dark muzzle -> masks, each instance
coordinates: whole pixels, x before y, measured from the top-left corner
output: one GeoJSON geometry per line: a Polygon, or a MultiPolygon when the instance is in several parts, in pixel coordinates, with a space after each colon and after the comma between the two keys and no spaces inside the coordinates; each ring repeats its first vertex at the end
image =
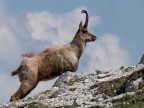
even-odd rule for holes
{"type": "Polygon", "coordinates": [[[91,39],[93,41],[95,41],[97,37],[93,35],[91,39]]]}

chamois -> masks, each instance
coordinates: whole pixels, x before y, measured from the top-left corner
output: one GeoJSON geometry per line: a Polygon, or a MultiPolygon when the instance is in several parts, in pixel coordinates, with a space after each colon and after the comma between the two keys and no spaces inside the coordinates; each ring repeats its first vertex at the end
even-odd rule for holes
{"type": "Polygon", "coordinates": [[[19,79],[21,83],[20,87],[19,88],[11,97],[10,101],[13,101],[21,99],[28,95],[37,85],[39,81],[43,81],[50,80],[58,76],[67,71],[75,72],[77,70],[79,62],[79,60],[86,46],[86,43],[89,42],[94,41],[96,40],[96,36],[95,36],[89,32],[88,31],[87,26],[88,28],[88,23],[89,17],[87,11],[83,10],[81,11],[86,14],[86,20],[84,25],[83,26],[82,21],[80,22],[78,31],[76,33],[73,39],[69,44],[53,48],[49,48],[40,53],[36,54],[29,54],[23,55],[23,59],[20,65],[17,70],[14,71],[10,74],[13,76],[18,74],[19,79]]]}

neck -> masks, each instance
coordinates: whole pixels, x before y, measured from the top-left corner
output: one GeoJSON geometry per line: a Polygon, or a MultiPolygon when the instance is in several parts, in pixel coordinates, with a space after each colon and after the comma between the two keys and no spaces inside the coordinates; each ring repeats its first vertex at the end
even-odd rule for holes
{"type": "Polygon", "coordinates": [[[78,60],[81,56],[86,46],[86,41],[85,43],[82,39],[78,38],[80,37],[76,35],[70,44],[72,47],[75,53],[78,58],[78,60]]]}

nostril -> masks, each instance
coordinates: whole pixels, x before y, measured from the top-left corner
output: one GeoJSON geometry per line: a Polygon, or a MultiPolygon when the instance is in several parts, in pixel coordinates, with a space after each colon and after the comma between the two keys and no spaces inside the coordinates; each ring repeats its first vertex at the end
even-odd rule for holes
{"type": "Polygon", "coordinates": [[[97,40],[96,39],[96,36],[93,36],[93,41],[97,40]]]}
{"type": "Polygon", "coordinates": [[[94,41],[95,41],[97,37],[93,35],[92,34],[91,40],[94,41]]]}

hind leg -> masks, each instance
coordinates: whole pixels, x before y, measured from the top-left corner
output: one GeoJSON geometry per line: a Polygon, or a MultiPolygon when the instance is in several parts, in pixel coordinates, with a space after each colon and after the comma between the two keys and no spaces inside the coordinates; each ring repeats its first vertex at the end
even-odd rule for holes
{"type": "Polygon", "coordinates": [[[21,99],[28,95],[36,86],[38,83],[38,81],[35,81],[26,80],[22,81],[22,82],[19,88],[11,97],[10,101],[13,101],[21,99]]]}

